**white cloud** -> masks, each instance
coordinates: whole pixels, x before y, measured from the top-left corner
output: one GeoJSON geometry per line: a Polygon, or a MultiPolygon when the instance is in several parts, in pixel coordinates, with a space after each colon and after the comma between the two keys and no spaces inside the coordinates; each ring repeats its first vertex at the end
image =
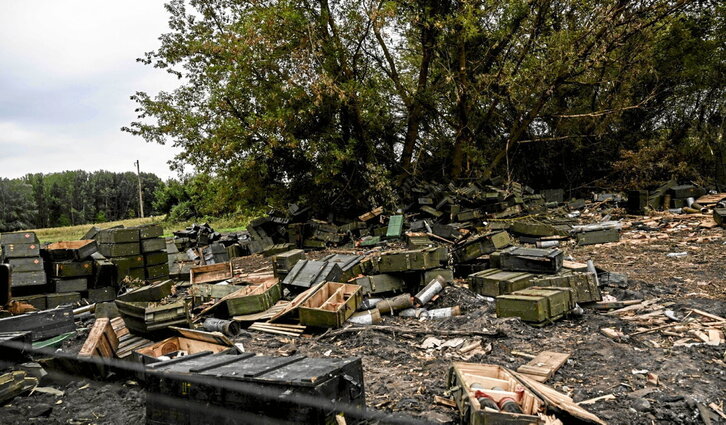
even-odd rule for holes
{"type": "Polygon", "coordinates": [[[35,0],[9,1],[5,0],[0,10],[0,177],[16,177],[35,172],[50,172],[78,169],[92,170],[130,171],[136,158],[141,161],[142,170],[152,172],[164,178],[173,175],[166,163],[176,153],[171,147],[148,144],[139,138],[121,132],[120,128],[135,119],[135,104],[128,98],[136,91],[156,92],[173,88],[179,83],[163,71],[137,63],[135,59],[159,46],[158,36],[168,31],[164,2],[156,0],[126,0],[122,2],[81,0],[35,0]]]}

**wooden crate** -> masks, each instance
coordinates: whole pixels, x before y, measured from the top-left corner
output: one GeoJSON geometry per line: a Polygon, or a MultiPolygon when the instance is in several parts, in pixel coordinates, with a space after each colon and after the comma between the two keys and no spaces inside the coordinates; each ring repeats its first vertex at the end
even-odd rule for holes
{"type": "Polygon", "coordinates": [[[569,313],[574,306],[574,298],[572,290],[568,288],[540,287],[532,287],[505,295],[496,297],[496,311],[497,317],[519,317],[521,320],[535,324],[545,324],[563,317],[569,313]]]}
{"type": "Polygon", "coordinates": [[[173,336],[148,346],[135,350],[136,355],[141,357],[142,363],[146,364],[158,361],[157,358],[163,356],[179,351],[184,351],[189,355],[205,351],[210,351],[213,353],[218,353],[230,348],[234,344],[227,337],[218,332],[209,332],[173,327],[169,327],[180,334],[177,336],[173,336]]]}
{"type": "Polygon", "coordinates": [[[356,311],[362,300],[362,289],[359,285],[347,284],[332,282],[327,282],[299,307],[300,322],[305,325],[319,327],[341,327],[350,316],[356,311]]]}
{"type": "Polygon", "coordinates": [[[364,294],[373,294],[402,291],[405,285],[405,283],[403,279],[390,274],[376,274],[378,275],[365,276],[355,279],[355,284],[361,286],[364,294]]]}
{"type": "Polygon", "coordinates": [[[511,245],[511,240],[507,231],[489,233],[464,242],[455,248],[453,255],[457,262],[467,262],[475,259],[483,255],[489,254],[495,251],[511,245]]]}
{"type": "Polygon", "coordinates": [[[171,326],[190,326],[190,321],[188,309],[186,302],[182,300],[168,304],[161,304],[154,302],[129,302],[116,299],[115,303],[125,322],[127,327],[134,332],[143,333],[149,333],[163,330],[171,326]]]}
{"type": "Polygon", "coordinates": [[[447,382],[448,389],[459,410],[461,422],[471,425],[543,425],[549,423],[563,423],[555,420],[545,421],[541,413],[555,416],[566,423],[576,423],[603,425],[606,424],[596,416],[575,404],[571,398],[543,384],[501,366],[489,364],[454,362],[449,371],[447,382]],[[504,398],[511,398],[522,408],[523,414],[517,414],[481,408],[477,397],[483,394],[497,402],[504,398]]]}
{"type": "Polygon", "coordinates": [[[140,254],[140,246],[138,242],[132,242],[128,243],[100,243],[98,246],[98,251],[104,256],[109,258],[116,257],[121,257],[136,256],[140,254]]]}
{"type": "Polygon", "coordinates": [[[116,334],[111,324],[110,319],[106,318],[98,318],[94,323],[84,344],[79,352],[78,356],[93,356],[111,358],[115,357],[116,350],[118,349],[119,342],[116,334]]]}
{"type": "Polygon", "coordinates": [[[63,262],[53,262],[51,265],[51,276],[59,278],[69,278],[89,276],[93,274],[93,261],[65,261],[63,262]]]}
{"type": "Polygon", "coordinates": [[[223,263],[200,266],[190,268],[190,280],[191,284],[210,283],[223,281],[233,277],[231,262],[225,262],[223,263]]]}
{"type": "Polygon", "coordinates": [[[581,232],[576,234],[577,244],[581,246],[588,245],[616,242],[620,241],[620,234],[618,230],[614,228],[610,229],[606,229],[591,231],[581,232]]]}
{"type": "Polygon", "coordinates": [[[439,252],[434,248],[427,248],[425,249],[386,253],[376,258],[377,268],[382,273],[411,271],[418,270],[425,270],[439,267],[440,263],[439,252]]]}
{"type": "Polygon", "coordinates": [[[264,282],[256,284],[244,286],[235,292],[222,298],[227,310],[228,316],[243,315],[264,311],[272,307],[281,297],[281,288],[277,279],[271,279],[264,282]]]}
{"type": "Polygon", "coordinates": [[[531,286],[548,287],[559,287],[572,289],[575,301],[579,303],[584,303],[601,301],[602,297],[597,282],[597,278],[595,273],[589,273],[569,272],[569,271],[552,276],[541,276],[537,277],[531,281],[531,286]]]}

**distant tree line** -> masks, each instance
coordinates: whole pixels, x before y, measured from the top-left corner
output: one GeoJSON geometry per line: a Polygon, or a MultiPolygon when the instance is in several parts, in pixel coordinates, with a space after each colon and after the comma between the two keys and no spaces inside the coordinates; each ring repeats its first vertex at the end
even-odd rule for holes
{"type": "MultiPolygon", "coordinates": [[[[0,178],[0,232],[31,228],[53,227],[103,222],[137,217],[139,213],[138,184],[137,175],[132,172],[118,173],[106,171],[89,172],[78,170],[49,174],[35,173],[16,179],[0,178]]],[[[156,193],[165,183],[153,173],[141,173],[145,216],[159,214],[155,206],[156,193]]]]}
{"type": "MultiPolygon", "coordinates": [[[[723,47],[726,18],[726,3],[713,0],[593,1],[553,0],[471,1],[439,0],[330,1],[326,0],[172,0],[167,3],[170,31],[160,37],[161,46],[140,61],[180,77],[178,89],[157,93],[136,92],[138,118],[124,129],[151,142],[170,143],[181,149],[175,163],[220,178],[220,192],[204,193],[218,200],[217,208],[233,209],[301,201],[324,210],[349,207],[360,210],[380,203],[394,204],[401,177],[442,181],[470,181],[498,175],[519,180],[536,188],[559,187],[570,189],[605,184],[642,187],[667,178],[698,179],[726,186],[726,51],[723,47]]],[[[176,192],[190,209],[197,204],[176,188],[176,192]]]]}

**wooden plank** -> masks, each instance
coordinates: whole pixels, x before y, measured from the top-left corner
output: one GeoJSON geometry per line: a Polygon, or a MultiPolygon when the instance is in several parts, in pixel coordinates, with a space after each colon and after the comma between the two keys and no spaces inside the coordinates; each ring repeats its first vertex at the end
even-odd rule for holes
{"type": "Polygon", "coordinates": [[[562,353],[547,351],[543,351],[528,363],[519,367],[516,372],[524,374],[539,382],[545,382],[555,374],[557,370],[563,366],[570,357],[570,353],[562,353]]]}
{"type": "Polygon", "coordinates": [[[114,357],[119,345],[118,339],[108,318],[100,318],[95,321],[85,342],[78,355],[88,357],[92,356],[105,357],[109,358],[114,357]]]}
{"type": "Polygon", "coordinates": [[[712,319],[717,321],[726,322],[726,318],[723,318],[719,316],[697,309],[691,309],[692,312],[698,315],[712,319]]]}

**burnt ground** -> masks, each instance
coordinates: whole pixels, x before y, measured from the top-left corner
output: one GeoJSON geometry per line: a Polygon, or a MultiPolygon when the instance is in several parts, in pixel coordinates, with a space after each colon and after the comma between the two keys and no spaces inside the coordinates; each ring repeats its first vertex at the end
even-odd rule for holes
{"type": "MultiPolygon", "coordinates": [[[[650,327],[614,316],[604,315],[586,306],[583,316],[561,320],[541,328],[532,327],[516,319],[495,319],[493,304],[470,292],[461,284],[447,288],[431,307],[461,306],[464,315],[441,320],[428,321],[386,316],[382,324],[407,329],[406,333],[372,330],[332,332],[295,338],[280,337],[256,332],[245,333],[239,339],[247,351],[273,355],[293,352],[312,356],[363,357],[367,405],[385,411],[402,413],[443,423],[459,421],[456,409],[434,403],[434,397],[444,395],[448,370],[452,361],[493,363],[515,369],[529,360],[512,352],[536,353],[545,350],[571,353],[571,359],[546,383],[580,401],[613,393],[615,400],[600,401],[585,407],[610,424],[705,424],[699,413],[697,403],[724,405],[726,398],[726,345],[714,346],[703,344],[672,347],[678,337],[655,332],[643,334],[621,341],[615,341],[601,334],[600,328],[614,328],[628,334],[650,327]],[[443,330],[471,332],[498,331],[497,336],[441,336],[436,333],[443,330]],[[454,347],[422,348],[424,341],[433,336],[454,347]],[[645,371],[658,375],[658,385],[647,384],[645,371]],[[481,340],[481,348],[463,353],[459,349],[481,340]]],[[[581,263],[592,258],[599,268],[628,274],[628,287],[608,289],[618,299],[656,299],[683,318],[692,307],[726,318],[726,232],[722,229],[698,229],[698,220],[662,217],[650,221],[645,230],[635,230],[637,223],[624,232],[621,242],[587,247],[565,246],[565,252],[581,263]],[[671,252],[689,252],[684,258],[670,258],[665,255],[671,252]]],[[[133,379],[123,378],[111,383],[82,380],[54,386],[64,391],[63,397],[37,393],[15,399],[0,409],[0,423],[87,424],[144,424],[144,393],[133,379]],[[49,415],[32,418],[40,412],[49,415]]],[[[264,267],[269,262],[258,257],[249,257],[250,271],[264,267]]],[[[77,350],[86,336],[82,334],[67,344],[67,350],[77,350]]],[[[726,422],[714,415],[713,424],[726,422]]]]}

